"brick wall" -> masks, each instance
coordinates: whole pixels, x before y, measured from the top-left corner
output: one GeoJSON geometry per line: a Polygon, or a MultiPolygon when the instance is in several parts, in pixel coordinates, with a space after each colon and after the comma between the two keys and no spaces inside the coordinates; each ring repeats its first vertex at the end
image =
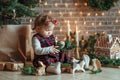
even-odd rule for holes
{"type": "Polygon", "coordinates": [[[74,31],[75,29],[75,21],[77,21],[78,28],[80,32],[79,31],[79,36],[80,38],[83,34],[86,37],[92,34],[94,34],[94,32],[101,32],[99,33],[106,32],[107,34],[111,34],[115,37],[116,36],[120,36],[120,0],[119,1],[116,5],[116,6],[111,8],[110,10],[106,11],[96,11],[87,6],[84,5],[86,5],[85,2],[87,1],[83,0],[47,0],[47,6],[42,5],[42,4],[38,7],[34,8],[34,10],[40,13],[44,13],[52,15],[53,17],[57,19],[59,23],[57,24],[54,32],[55,34],[55,36],[57,36],[59,40],[63,40],[64,39],[66,34],[67,34],[67,25],[66,21],[69,20],[70,22],[71,30],[74,31]]]}

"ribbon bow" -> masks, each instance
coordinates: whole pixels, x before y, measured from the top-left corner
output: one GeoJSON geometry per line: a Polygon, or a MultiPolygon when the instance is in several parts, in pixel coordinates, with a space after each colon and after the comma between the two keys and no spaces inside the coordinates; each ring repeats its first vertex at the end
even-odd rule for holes
{"type": "Polygon", "coordinates": [[[57,24],[57,20],[55,18],[54,20],[50,20],[47,22],[51,22],[56,25],[57,24]]]}

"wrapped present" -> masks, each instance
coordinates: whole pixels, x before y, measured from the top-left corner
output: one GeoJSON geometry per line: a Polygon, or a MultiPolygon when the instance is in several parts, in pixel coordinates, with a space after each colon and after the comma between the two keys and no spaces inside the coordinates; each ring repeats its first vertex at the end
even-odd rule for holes
{"type": "Polygon", "coordinates": [[[18,62],[7,62],[6,65],[6,70],[16,71],[22,69],[24,67],[24,63],[18,62]]]}
{"type": "Polygon", "coordinates": [[[0,71],[4,70],[5,64],[5,62],[0,62],[0,71]]]}

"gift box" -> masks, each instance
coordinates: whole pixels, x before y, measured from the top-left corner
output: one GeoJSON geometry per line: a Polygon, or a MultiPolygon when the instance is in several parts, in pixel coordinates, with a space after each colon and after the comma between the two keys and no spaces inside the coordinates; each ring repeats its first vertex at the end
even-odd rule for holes
{"type": "Polygon", "coordinates": [[[18,62],[7,62],[6,65],[6,70],[16,71],[21,69],[24,68],[24,63],[18,62]]]}
{"type": "Polygon", "coordinates": [[[0,62],[0,71],[4,70],[5,64],[5,62],[0,62]]]}

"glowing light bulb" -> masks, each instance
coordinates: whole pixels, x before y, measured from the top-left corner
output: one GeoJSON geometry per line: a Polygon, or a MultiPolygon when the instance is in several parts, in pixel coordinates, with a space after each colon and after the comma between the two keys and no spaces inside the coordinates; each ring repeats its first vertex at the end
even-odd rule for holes
{"type": "Polygon", "coordinates": [[[66,40],[66,36],[63,40],[65,41],[66,40]]]}
{"type": "Polygon", "coordinates": [[[60,29],[60,32],[62,32],[62,29],[60,29]]]}
{"type": "Polygon", "coordinates": [[[69,12],[70,16],[72,16],[72,12],[69,12]]]}
{"type": "Polygon", "coordinates": [[[64,20],[65,24],[67,21],[68,20],[64,20]]]}
{"type": "Polygon", "coordinates": [[[69,4],[65,3],[65,7],[68,7],[68,5],[69,4]]]}
{"type": "Polygon", "coordinates": [[[102,16],[106,15],[104,14],[106,13],[102,12],[102,16]]]}
{"type": "Polygon", "coordinates": [[[52,14],[52,11],[49,11],[49,14],[52,14]]]}
{"type": "Polygon", "coordinates": [[[84,25],[86,25],[86,22],[84,20],[84,25]]]}
{"type": "Polygon", "coordinates": [[[85,6],[87,6],[87,3],[84,3],[85,6]]]}
{"type": "Polygon", "coordinates": [[[89,16],[92,14],[90,13],[86,14],[89,16]]]}
{"type": "Polygon", "coordinates": [[[58,5],[57,3],[54,4],[56,8],[58,5]]]}
{"type": "Polygon", "coordinates": [[[56,35],[55,39],[57,40],[58,38],[56,35]]]}
{"type": "Polygon", "coordinates": [[[95,15],[96,16],[98,16],[97,12],[95,15]]]}
{"type": "Polygon", "coordinates": [[[77,24],[77,21],[75,21],[75,24],[77,24]]]}
{"type": "Polygon", "coordinates": [[[75,6],[79,5],[77,4],[79,3],[75,3],[75,6]]]}
{"type": "Polygon", "coordinates": [[[60,15],[62,15],[62,12],[59,12],[60,15]]]}
{"type": "Polygon", "coordinates": [[[29,22],[32,23],[32,19],[30,19],[29,22]]]}
{"type": "Polygon", "coordinates": [[[59,12],[60,15],[63,16],[62,12],[59,12]]]}
{"type": "Polygon", "coordinates": [[[94,22],[92,22],[92,26],[94,26],[94,22]]]}
{"type": "Polygon", "coordinates": [[[118,23],[118,19],[116,19],[115,22],[118,23]]]}
{"type": "Polygon", "coordinates": [[[118,12],[120,15],[120,10],[118,12]]]}
{"type": "Polygon", "coordinates": [[[47,6],[47,1],[45,1],[44,6],[47,6]]]}
{"type": "Polygon", "coordinates": [[[84,40],[82,40],[82,43],[84,43],[84,40]]]}
{"type": "Polygon", "coordinates": [[[84,12],[80,11],[79,14],[82,15],[83,13],[84,12]]]}
{"type": "Polygon", "coordinates": [[[103,34],[105,34],[104,30],[102,33],[103,34]]]}
{"type": "Polygon", "coordinates": [[[98,32],[94,32],[95,36],[97,33],[98,32]]]}
{"type": "Polygon", "coordinates": [[[88,34],[88,31],[86,31],[86,34],[88,34]]]}
{"type": "Polygon", "coordinates": [[[103,25],[101,24],[103,23],[99,22],[99,26],[103,25]]]}
{"type": "Polygon", "coordinates": [[[80,33],[82,31],[80,30],[77,32],[80,33]]]}

